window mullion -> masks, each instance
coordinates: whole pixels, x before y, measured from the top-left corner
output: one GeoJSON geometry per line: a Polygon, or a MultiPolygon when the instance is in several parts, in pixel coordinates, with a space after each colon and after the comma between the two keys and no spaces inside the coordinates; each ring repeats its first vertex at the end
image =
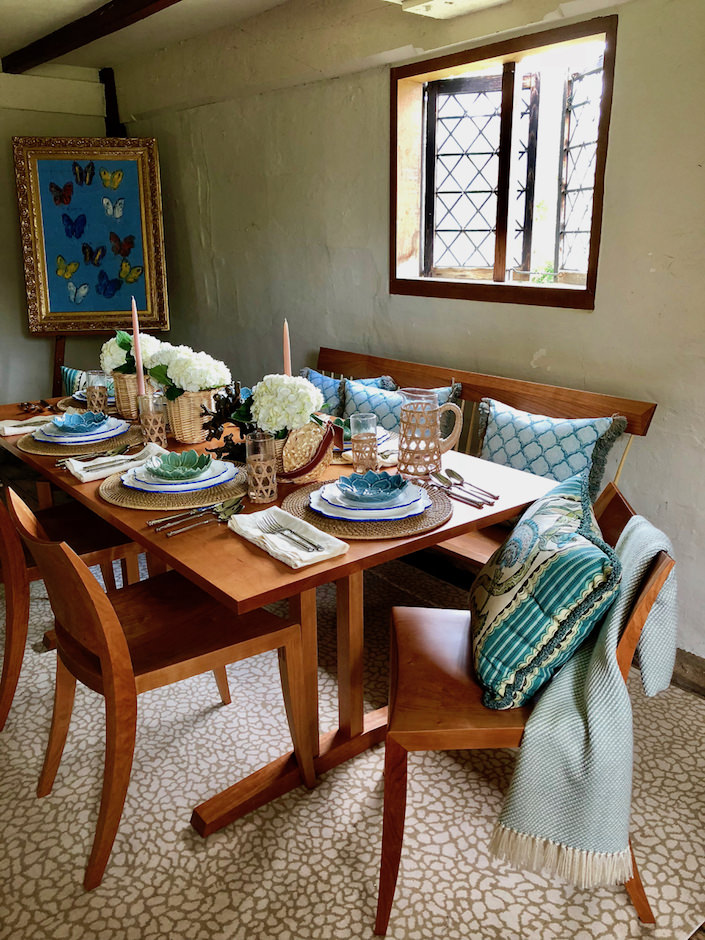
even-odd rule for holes
{"type": "Polygon", "coordinates": [[[431,275],[433,267],[433,260],[435,229],[435,211],[436,195],[435,188],[436,151],[437,99],[437,85],[429,84],[426,89],[426,119],[425,164],[424,170],[425,174],[424,221],[424,239],[422,269],[422,275],[427,277],[431,275]]]}
{"type": "Polygon", "coordinates": [[[496,234],[493,279],[497,281],[505,281],[509,200],[512,119],[514,90],[515,62],[504,62],[502,77],[502,102],[501,107],[497,196],[496,234]]]}

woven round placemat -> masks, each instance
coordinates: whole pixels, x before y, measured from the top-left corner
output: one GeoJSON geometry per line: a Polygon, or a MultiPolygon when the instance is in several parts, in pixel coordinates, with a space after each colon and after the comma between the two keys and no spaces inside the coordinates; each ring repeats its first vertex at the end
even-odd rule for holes
{"type": "Polygon", "coordinates": [[[227,483],[202,490],[185,493],[160,493],[135,490],[124,486],[121,481],[121,473],[114,474],[106,478],[99,487],[99,493],[107,502],[125,508],[148,510],[194,509],[243,495],[247,492],[247,477],[244,467],[239,466],[235,479],[227,483]]]}
{"type": "Polygon", "coordinates": [[[400,520],[359,521],[331,519],[310,509],[309,500],[310,493],[325,485],[318,482],[301,488],[285,497],[282,503],[282,508],[327,533],[345,540],[372,540],[400,538],[427,532],[445,523],[452,516],[452,505],[450,499],[443,493],[435,491],[427,491],[432,502],[430,507],[420,515],[400,520]]]}
{"type": "MultiPolygon", "coordinates": [[[[88,410],[86,406],[86,402],[81,401],[72,397],[66,397],[56,401],[56,408],[65,413],[70,408],[80,412],[84,412],[88,410]]],[[[114,405],[108,405],[106,413],[110,415],[117,415],[117,411],[114,405]]]]}
{"type": "Polygon", "coordinates": [[[105,440],[79,445],[73,445],[53,444],[37,440],[30,434],[25,435],[16,442],[17,448],[23,452],[45,456],[56,456],[67,457],[76,456],[138,443],[142,441],[142,432],[140,426],[130,428],[122,434],[105,440]]]}

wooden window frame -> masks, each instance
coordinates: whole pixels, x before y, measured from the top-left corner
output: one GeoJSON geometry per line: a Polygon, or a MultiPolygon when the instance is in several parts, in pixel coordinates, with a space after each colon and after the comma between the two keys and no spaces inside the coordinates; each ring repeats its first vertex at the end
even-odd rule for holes
{"type": "MultiPolygon", "coordinates": [[[[615,56],[618,16],[612,15],[561,27],[544,30],[512,39],[414,63],[392,69],[390,75],[390,200],[389,289],[391,294],[434,297],[591,310],[595,307],[599,249],[603,209],[604,180],[613,92],[615,56]],[[484,60],[496,60],[505,64],[520,53],[599,34],[605,35],[603,92],[599,125],[588,267],[585,286],[510,284],[497,281],[474,281],[419,275],[414,277],[397,275],[399,199],[398,187],[399,151],[400,83],[413,78],[416,83],[434,80],[448,75],[460,67],[484,60]]],[[[419,235],[424,237],[421,215],[419,210],[419,235]]],[[[508,188],[503,197],[508,201],[508,188]]],[[[424,136],[419,125],[419,137],[424,136]]],[[[497,199],[503,198],[501,189],[497,199]]],[[[511,132],[503,127],[502,133],[511,132]]],[[[504,236],[506,240],[506,218],[504,236]]]]}

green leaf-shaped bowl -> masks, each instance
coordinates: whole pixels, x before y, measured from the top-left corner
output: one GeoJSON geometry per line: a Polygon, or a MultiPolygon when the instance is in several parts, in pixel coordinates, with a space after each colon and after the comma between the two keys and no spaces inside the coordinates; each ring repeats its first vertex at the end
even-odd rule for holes
{"type": "Polygon", "coordinates": [[[188,450],[181,453],[170,452],[162,455],[156,455],[144,464],[149,473],[161,479],[172,481],[185,481],[197,478],[211,465],[212,457],[206,454],[199,454],[194,450],[188,450]]]}

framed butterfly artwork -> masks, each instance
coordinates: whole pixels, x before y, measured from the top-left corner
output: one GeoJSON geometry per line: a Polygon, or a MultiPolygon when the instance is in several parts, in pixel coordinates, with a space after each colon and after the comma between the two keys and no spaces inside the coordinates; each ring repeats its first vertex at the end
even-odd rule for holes
{"type": "Polygon", "coordinates": [[[48,334],[109,332],[131,326],[131,297],[136,299],[141,329],[167,330],[169,323],[162,222],[162,210],[157,145],[153,138],[57,138],[13,137],[13,146],[30,332],[48,334]]]}

